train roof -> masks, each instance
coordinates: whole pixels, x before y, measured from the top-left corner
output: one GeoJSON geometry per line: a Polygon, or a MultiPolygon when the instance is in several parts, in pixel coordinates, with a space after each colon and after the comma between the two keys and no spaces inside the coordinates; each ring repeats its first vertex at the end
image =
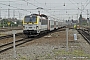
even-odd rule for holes
{"type": "Polygon", "coordinates": [[[44,17],[47,19],[48,19],[47,15],[42,14],[39,16],[44,17]]]}
{"type": "Polygon", "coordinates": [[[48,19],[48,16],[44,14],[39,14],[41,15],[37,14],[32,14],[30,15],[26,15],[28,16],[35,15],[35,16],[46,17],[44,18],[48,19]]]}

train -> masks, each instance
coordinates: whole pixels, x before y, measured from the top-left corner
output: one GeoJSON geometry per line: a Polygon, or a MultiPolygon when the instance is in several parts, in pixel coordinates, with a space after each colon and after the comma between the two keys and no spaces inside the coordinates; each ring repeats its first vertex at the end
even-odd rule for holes
{"type": "Polygon", "coordinates": [[[43,14],[38,15],[40,14],[29,14],[31,15],[26,15],[23,20],[23,33],[28,36],[36,36],[41,34],[42,33],[48,32],[51,31],[58,29],[62,27],[66,27],[64,26],[66,25],[61,22],[54,20],[54,18],[49,18],[47,15],[43,14]]]}

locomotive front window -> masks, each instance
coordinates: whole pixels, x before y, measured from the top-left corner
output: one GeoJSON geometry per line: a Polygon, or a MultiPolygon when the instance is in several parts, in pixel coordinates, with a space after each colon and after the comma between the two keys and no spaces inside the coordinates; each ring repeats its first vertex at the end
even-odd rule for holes
{"type": "Polygon", "coordinates": [[[36,16],[25,16],[24,21],[24,22],[29,23],[36,23],[36,16]]]}
{"type": "Polygon", "coordinates": [[[32,16],[31,18],[30,16],[30,22],[33,23],[31,22],[36,23],[36,16],[32,16]]]}
{"type": "Polygon", "coordinates": [[[29,22],[30,21],[30,17],[25,17],[24,20],[24,22],[29,22]]]}

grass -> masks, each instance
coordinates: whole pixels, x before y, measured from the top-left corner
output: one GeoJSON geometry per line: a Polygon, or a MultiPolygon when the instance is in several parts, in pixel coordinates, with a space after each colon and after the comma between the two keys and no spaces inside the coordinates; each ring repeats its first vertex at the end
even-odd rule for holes
{"type": "MultiPolygon", "coordinates": [[[[67,51],[65,50],[54,49],[52,52],[53,53],[48,53],[44,55],[40,54],[39,56],[35,56],[33,57],[37,60],[41,60],[39,59],[44,60],[42,59],[46,60],[44,59],[49,60],[50,60],[57,57],[59,58],[60,56],[61,59],[65,59],[66,60],[68,58],[62,58],[64,57],[68,57],[74,59],[82,59],[87,60],[85,59],[90,59],[90,55],[85,53],[84,51],[80,50],[67,51]],[[81,58],[77,58],[79,57],[81,57],[81,58]],[[82,58],[83,56],[85,58],[82,58]],[[76,58],[74,58],[75,56],[76,58]]],[[[30,57],[32,56],[29,56],[31,55],[25,56],[18,54],[19,58],[18,60],[32,60],[34,59],[30,57]]]]}
{"type": "Polygon", "coordinates": [[[85,53],[83,52],[85,51],[79,50],[70,51],[60,50],[55,50],[53,51],[55,55],[56,56],[60,56],[58,55],[62,56],[66,56],[79,57],[88,57],[90,60],[90,55],[85,53]]]}

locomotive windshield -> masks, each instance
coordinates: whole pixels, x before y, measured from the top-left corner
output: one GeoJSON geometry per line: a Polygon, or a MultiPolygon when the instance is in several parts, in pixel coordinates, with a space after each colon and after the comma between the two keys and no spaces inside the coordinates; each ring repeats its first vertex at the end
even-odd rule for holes
{"type": "Polygon", "coordinates": [[[36,16],[25,16],[24,21],[26,23],[36,23],[36,16]]]}

